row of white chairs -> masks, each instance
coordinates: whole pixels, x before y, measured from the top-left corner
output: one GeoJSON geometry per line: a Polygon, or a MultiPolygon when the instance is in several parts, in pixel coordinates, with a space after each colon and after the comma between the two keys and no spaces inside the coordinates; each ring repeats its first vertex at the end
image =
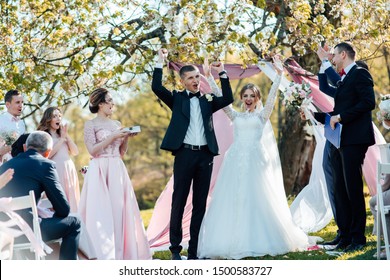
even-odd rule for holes
{"type": "MultiPolygon", "coordinates": [[[[39,245],[43,246],[41,231],[40,229],[38,212],[37,207],[35,200],[35,196],[34,191],[30,190],[29,195],[18,197],[14,197],[9,203],[10,210],[14,211],[26,209],[31,209],[32,214],[33,218],[33,231],[36,241],[39,245]]],[[[34,244],[27,240],[25,243],[10,243],[13,245],[10,252],[3,258],[11,258],[15,253],[15,255],[20,251],[29,249],[32,252],[34,252],[36,260],[44,259],[44,256],[39,254],[39,253],[35,248],[34,244]]]]}
{"type": "Polygon", "coordinates": [[[380,259],[380,253],[383,248],[385,251],[387,260],[390,260],[390,251],[389,238],[387,228],[386,215],[389,215],[390,211],[390,205],[384,205],[384,200],[382,190],[382,181],[383,183],[386,176],[390,176],[390,143],[385,143],[387,144],[378,145],[380,152],[381,160],[377,162],[377,185],[376,189],[377,195],[377,202],[375,208],[377,212],[376,220],[377,238],[377,259],[380,259]],[[382,236],[381,231],[383,231],[383,243],[381,236],[382,236]]]}

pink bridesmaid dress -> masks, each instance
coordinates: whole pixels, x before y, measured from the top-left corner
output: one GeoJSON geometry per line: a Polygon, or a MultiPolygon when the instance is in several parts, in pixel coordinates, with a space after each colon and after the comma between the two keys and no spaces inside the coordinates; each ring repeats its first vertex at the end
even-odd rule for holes
{"type": "MultiPolygon", "coordinates": [[[[72,160],[69,155],[68,145],[64,142],[63,143],[55,155],[51,158],[56,164],[57,172],[59,176],[59,180],[65,192],[67,198],[69,202],[72,213],[77,213],[78,209],[78,206],[80,198],[80,190],[78,177],[76,168],[72,160]]],[[[53,146],[61,139],[59,138],[53,138],[53,146]]]]}
{"type": "MultiPolygon", "coordinates": [[[[124,259],[141,260],[151,259],[151,253],[145,230],[132,184],[127,172],[127,170],[121,158],[119,148],[121,144],[121,140],[116,140],[106,147],[96,156],[91,159],[84,181],[79,208],[79,212],[94,245],[98,259],[115,259],[120,260],[124,259]]],[[[84,131],[84,138],[86,145],[94,145],[103,141],[112,133],[120,128],[120,123],[116,121],[99,123],[96,119],[86,123],[84,131]]]]}

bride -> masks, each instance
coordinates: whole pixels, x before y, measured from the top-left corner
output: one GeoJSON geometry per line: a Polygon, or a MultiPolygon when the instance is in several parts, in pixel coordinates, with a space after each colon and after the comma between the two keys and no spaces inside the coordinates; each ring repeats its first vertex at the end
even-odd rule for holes
{"type": "MultiPolygon", "coordinates": [[[[230,106],[223,109],[233,123],[234,129],[234,141],[226,153],[212,195],[210,203],[202,223],[199,237],[198,252],[198,258],[216,258],[239,259],[246,257],[283,254],[292,251],[305,250],[311,245],[308,236],[293,222],[285,194],[279,156],[269,118],[272,113],[283,71],[280,59],[275,56],[273,65],[278,74],[270,90],[265,107],[261,107],[261,92],[254,84],[246,84],[239,93],[246,112],[237,112],[230,106]]],[[[211,76],[209,66],[206,60],[204,68],[208,81],[212,87],[214,92],[220,92],[211,76]]],[[[220,72],[218,68],[212,65],[211,67],[220,72]]]]}

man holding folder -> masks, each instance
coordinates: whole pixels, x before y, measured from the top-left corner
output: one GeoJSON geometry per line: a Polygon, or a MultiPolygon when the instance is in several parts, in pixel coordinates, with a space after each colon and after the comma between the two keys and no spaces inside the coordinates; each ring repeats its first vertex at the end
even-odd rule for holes
{"type": "MultiPolygon", "coordinates": [[[[365,202],[363,192],[362,166],[368,147],[375,144],[374,132],[372,125],[371,111],[375,108],[375,97],[373,87],[373,80],[369,72],[365,69],[357,66],[355,62],[355,49],[348,43],[343,42],[335,46],[332,61],[340,72],[341,79],[337,82],[337,86],[328,85],[327,79],[334,80],[336,74],[326,56],[322,60],[322,66],[325,70],[325,75],[319,75],[319,82],[321,91],[334,98],[334,110],[328,114],[330,128],[334,130],[337,123],[342,124],[339,147],[330,144],[330,160],[332,165],[335,205],[337,216],[336,222],[339,228],[340,239],[335,249],[350,252],[362,249],[366,243],[365,231],[366,219],[365,202]]],[[[315,113],[315,118],[322,123],[326,122],[326,113],[315,113]]]]}

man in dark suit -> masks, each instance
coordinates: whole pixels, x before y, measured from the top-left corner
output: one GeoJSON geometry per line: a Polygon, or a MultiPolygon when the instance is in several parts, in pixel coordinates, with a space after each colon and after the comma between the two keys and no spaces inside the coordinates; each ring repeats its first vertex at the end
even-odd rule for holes
{"type": "MultiPolygon", "coordinates": [[[[365,232],[366,218],[365,202],[363,191],[362,166],[368,147],[376,143],[372,123],[371,112],[375,107],[375,98],[372,78],[368,70],[357,66],[355,62],[355,51],[350,44],[344,42],[335,46],[334,50],[333,63],[341,72],[341,77],[336,86],[329,85],[326,77],[334,79],[334,70],[329,66],[325,71],[326,75],[319,75],[319,81],[321,90],[334,98],[335,107],[331,113],[330,125],[333,129],[337,122],[342,123],[341,142],[339,150],[331,144],[329,151],[334,178],[333,183],[335,210],[337,214],[336,222],[339,228],[340,239],[336,248],[349,252],[362,249],[366,242],[365,232]]],[[[319,122],[325,123],[325,113],[315,113],[315,117],[319,122]]]]}
{"type": "MultiPolygon", "coordinates": [[[[319,89],[324,92],[329,88],[328,82],[330,82],[332,86],[337,86],[337,84],[341,79],[341,77],[332,66],[330,60],[334,57],[329,51],[327,46],[323,47],[320,47],[317,52],[317,54],[322,63],[318,74],[319,84],[319,89]]],[[[333,182],[333,174],[331,161],[330,157],[330,153],[332,144],[326,139],[323,156],[323,168],[327,187],[328,195],[334,218],[337,225],[337,211],[335,205],[335,196],[333,182]]],[[[322,243],[326,245],[336,246],[340,241],[340,233],[337,229],[337,235],[333,240],[322,243]]],[[[368,67],[366,63],[362,61],[356,61],[357,66],[364,68],[368,71],[368,67]]]]}
{"type": "Polygon", "coordinates": [[[188,250],[188,259],[197,259],[198,237],[201,223],[205,212],[207,197],[209,189],[213,164],[213,157],[218,154],[218,146],[213,127],[213,113],[234,102],[229,80],[221,62],[213,67],[219,71],[223,96],[219,97],[209,94],[201,96],[199,92],[200,86],[200,74],[198,68],[192,65],[183,66],[179,72],[182,84],[186,90],[179,92],[175,91],[171,92],[162,85],[162,65],[168,54],[167,49],[160,49],[159,54],[159,60],[153,73],[152,90],[172,111],[172,117],[165,136],[162,142],[161,149],[171,151],[175,155],[174,166],[174,179],[170,221],[170,238],[172,258],[176,260],[181,259],[182,223],[183,213],[192,182],[193,187],[192,214],[190,228],[190,238],[188,250]]]}
{"type": "MultiPolygon", "coordinates": [[[[64,192],[59,182],[58,175],[56,170],[55,163],[47,158],[52,150],[53,144],[52,138],[48,133],[41,131],[37,131],[30,134],[27,139],[26,144],[27,151],[4,163],[0,168],[0,174],[10,168],[14,169],[14,176],[0,191],[0,197],[15,197],[28,195],[30,190],[34,191],[37,202],[40,198],[43,191],[51,203],[55,212],[53,218],[43,218],[40,224],[43,242],[62,238],[59,259],[76,260],[80,233],[80,221],[77,217],[69,216],[70,208],[64,192]]],[[[32,214],[27,210],[23,210],[19,213],[32,227],[32,214]]],[[[17,243],[18,239],[14,241],[17,243]]]]}

